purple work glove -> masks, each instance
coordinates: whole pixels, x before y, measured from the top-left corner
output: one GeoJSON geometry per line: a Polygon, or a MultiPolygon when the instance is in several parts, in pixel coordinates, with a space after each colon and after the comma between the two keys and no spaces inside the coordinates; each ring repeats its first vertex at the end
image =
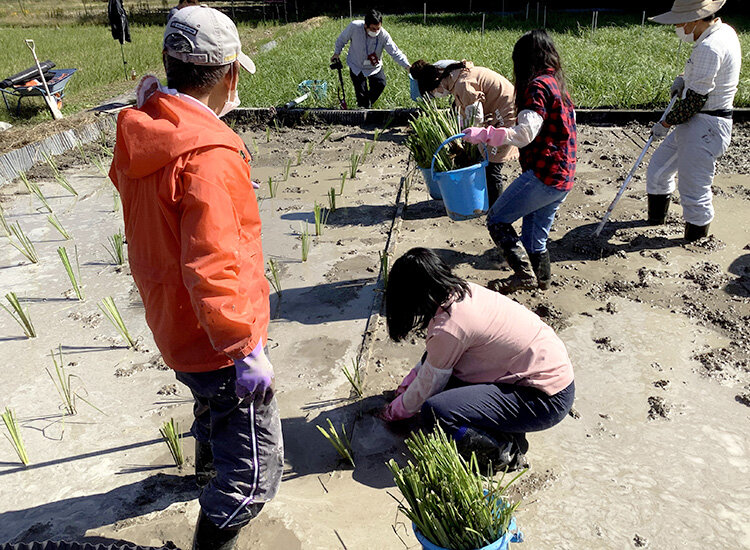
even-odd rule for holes
{"type": "Polygon", "coordinates": [[[268,405],[274,396],[274,372],[271,364],[264,352],[262,341],[259,341],[254,350],[243,359],[234,361],[236,372],[236,392],[238,397],[242,399],[248,396],[252,396],[255,402],[268,405]]]}
{"type": "Polygon", "coordinates": [[[463,140],[469,143],[475,144],[484,143],[493,147],[500,147],[505,141],[507,133],[507,129],[502,127],[498,128],[490,126],[488,127],[470,127],[463,130],[464,135],[463,140]]]}

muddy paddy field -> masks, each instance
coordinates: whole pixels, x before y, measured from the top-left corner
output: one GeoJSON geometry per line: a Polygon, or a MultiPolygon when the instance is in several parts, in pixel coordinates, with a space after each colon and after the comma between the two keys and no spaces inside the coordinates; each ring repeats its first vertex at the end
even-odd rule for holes
{"type": "MultiPolygon", "coordinates": [[[[516,516],[529,549],[750,548],[750,443],[747,436],[750,417],[750,126],[736,126],[732,148],[720,163],[714,186],[716,214],[710,238],[685,246],[679,204],[673,204],[667,226],[647,227],[644,172],[633,181],[600,238],[591,234],[647,137],[645,127],[581,126],[577,183],[560,211],[551,235],[552,289],[513,295],[557,330],[569,349],[576,373],[577,397],[572,415],[553,429],[530,436],[529,469],[514,492],[523,501],[516,516]]],[[[239,549],[394,549],[419,547],[406,519],[397,513],[397,491],[383,462],[404,456],[403,434],[391,431],[372,416],[424,351],[419,336],[401,345],[388,342],[381,310],[380,254],[388,252],[392,261],[413,246],[434,247],[464,277],[481,285],[508,272],[480,220],[449,221],[441,202],[431,200],[420,177],[410,178],[404,130],[392,127],[373,141],[375,128],[331,127],[241,131],[254,157],[253,177],[258,179],[265,256],[279,266],[281,292],[272,292],[269,348],[275,370],[286,445],[286,471],[280,494],[241,535],[239,549]],[[351,435],[356,467],[347,468],[315,428],[329,418],[351,435]],[[337,204],[320,236],[315,236],[313,205],[328,206],[331,187],[337,204]],[[365,396],[356,400],[341,368],[358,364],[364,378],[365,396]],[[340,177],[367,146],[368,152],[353,179],[340,177]],[[312,234],[308,260],[302,262],[301,237],[307,226],[312,234]]],[[[105,249],[107,238],[122,229],[122,214],[111,185],[90,159],[104,153],[98,145],[57,158],[56,163],[79,197],[59,187],[49,166],[41,163],[29,173],[72,238],[66,241],[47,221],[48,213],[20,181],[0,187],[0,201],[8,223],[18,222],[36,247],[40,263],[32,264],[4,239],[0,240],[0,291],[17,293],[39,336],[29,340],[6,312],[0,311],[0,349],[6,365],[0,372],[0,405],[16,411],[31,463],[23,469],[8,441],[0,441],[0,543],[53,539],[160,546],[167,541],[189,549],[198,506],[192,471],[192,438],[185,436],[186,466],[177,470],[159,434],[160,425],[173,416],[187,432],[192,417],[190,396],[161,361],[144,320],[142,305],[126,265],[116,266],[105,249]],[[64,416],[50,376],[52,349],[61,350],[75,389],[102,412],[79,400],[76,416],[64,416]],[[61,245],[79,259],[85,301],[78,301],[56,252],[61,245]],[[111,295],[137,345],[130,349],[97,305],[111,295]]]]}

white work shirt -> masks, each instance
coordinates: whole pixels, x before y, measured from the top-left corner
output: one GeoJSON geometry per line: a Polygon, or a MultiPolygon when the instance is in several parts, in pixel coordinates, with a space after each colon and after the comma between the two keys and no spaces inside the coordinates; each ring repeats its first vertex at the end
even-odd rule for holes
{"type": "Polygon", "coordinates": [[[735,30],[730,26],[723,23],[719,19],[706,29],[696,43],[684,70],[685,90],[690,89],[701,95],[709,95],[702,111],[725,110],[731,110],[739,81],[741,62],[741,47],[735,30]]]}
{"type": "Polygon", "coordinates": [[[351,41],[346,60],[347,65],[355,75],[363,74],[368,77],[377,73],[383,68],[382,53],[384,49],[401,66],[408,69],[410,65],[406,56],[396,45],[388,32],[382,27],[377,37],[372,37],[367,34],[365,27],[364,20],[355,20],[350,23],[339,36],[335,43],[334,54],[340,54],[347,42],[351,41]],[[377,65],[373,65],[367,57],[374,52],[378,59],[377,65]]]}

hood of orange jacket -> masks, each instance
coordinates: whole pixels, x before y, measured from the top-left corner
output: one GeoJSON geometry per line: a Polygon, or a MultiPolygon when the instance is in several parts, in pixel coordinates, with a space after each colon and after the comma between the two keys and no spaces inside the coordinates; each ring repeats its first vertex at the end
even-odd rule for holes
{"type": "Polygon", "coordinates": [[[124,110],[118,120],[118,145],[120,152],[117,158],[117,169],[131,178],[142,178],[160,170],[183,154],[203,147],[214,146],[230,147],[237,150],[244,149],[244,145],[238,136],[206,107],[199,105],[197,101],[156,91],[141,108],[124,110]]]}
{"type": "Polygon", "coordinates": [[[250,353],[260,340],[266,343],[269,318],[268,285],[264,272],[258,204],[250,178],[250,155],[240,137],[206,108],[190,98],[156,91],[138,108],[125,109],[118,117],[117,138],[110,176],[121,195],[130,268],[144,304],[147,322],[166,363],[177,371],[198,372],[222,368],[250,353]]]}

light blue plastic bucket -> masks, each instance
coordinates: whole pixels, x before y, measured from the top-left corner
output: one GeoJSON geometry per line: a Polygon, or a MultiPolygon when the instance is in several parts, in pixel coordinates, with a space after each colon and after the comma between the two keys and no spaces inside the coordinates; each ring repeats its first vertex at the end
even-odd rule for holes
{"type": "Polygon", "coordinates": [[[438,185],[448,216],[455,221],[467,220],[485,215],[489,208],[489,202],[487,190],[485,169],[488,164],[487,151],[484,147],[485,158],[480,163],[464,168],[443,172],[435,172],[434,167],[437,155],[443,147],[452,141],[461,138],[466,134],[460,133],[445,140],[437,149],[433,155],[430,171],[432,180],[438,185]]]}
{"type": "Polygon", "coordinates": [[[421,96],[417,80],[416,80],[409,74],[410,90],[410,96],[413,101],[418,101],[421,96]]]}
{"type": "MultiPolygon", "coordinates": [[[[508,550],[509,543],[519,543],[523,542],[523,534],[516,527],[515,518],[512,518],[505,535],[498,540],[477,550],[508,550]]],[[[412,525],[415,535],[424,550],[451,550],[435,545],[424,537],[414,524],[412,525]]]]}
{"type": "Polygon", "coordinates": [[[428,187],[429,194],[432,199],[438,200],[442,200],[442,196],[439,187],[432,177],[432,172],[430,168],[420,168],[420,170],[428,187]]]}

